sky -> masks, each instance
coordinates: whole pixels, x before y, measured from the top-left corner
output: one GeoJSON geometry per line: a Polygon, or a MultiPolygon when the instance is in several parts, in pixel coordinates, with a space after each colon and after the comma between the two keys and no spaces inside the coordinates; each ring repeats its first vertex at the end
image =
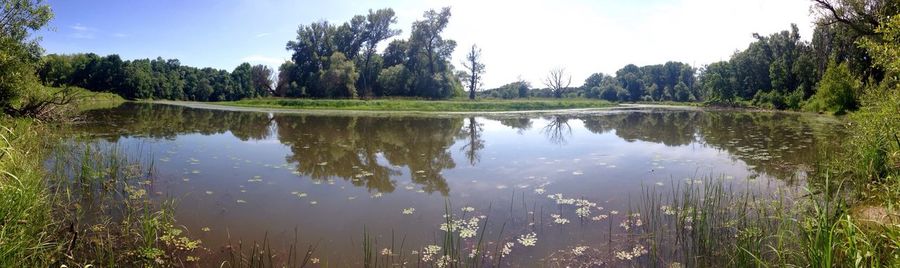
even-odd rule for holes
{"type": "Polygon", "coordinates": [[[645,65],[681,61],[696,67],[727,59],[736,51],[746,48],[753,40],[752,33],[769,34],[788,29],[791,23],[798,24],[802,39],[810,40],[813,26],[809,0],[465,0],[360,0],[354,1],[222,0],[104,0],[82,1],[48,0],[55,14],[48,29],[37,33],[47,53],[77,53],[118,54],[124,59],[157,58],[177,58],[184,65],[232,70],[243,61],[276,67],[291,57],[284,44],[295,38],[298,26],[322,20],[341,24],[357,14],[366,14],[368,10],[389,7],[395,10],[399,21],[393,28],[403,30],[397,38],[408,38],[412,22],[421,18],[424,11],[449,6],[453,13],[443,37],[455,40],[458,45],[451,62],[459,69],[466,52],[474,44],[481,48],[486,69],[483,88],[494,88],[521,78],[543,88],[542,80],[552,68],[564,68],[572,77],[572,86],[580,85],[589,74],[600,72],[610,74],[628,64],[645,65]]]}

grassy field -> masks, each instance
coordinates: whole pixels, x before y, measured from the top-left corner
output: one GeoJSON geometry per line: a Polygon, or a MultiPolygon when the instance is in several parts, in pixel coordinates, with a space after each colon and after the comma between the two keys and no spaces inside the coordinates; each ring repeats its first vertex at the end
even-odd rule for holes
{"type": "Polygon", "coordinates": [[[472,101],[463,99],[445,100],[399,99],[359,100],[347,99],[343,100],[327,99],[295,99],[266,98],[262,99],[252,99],[230,102],[221,102],[216,104],[241,107],[274,108],[316,110],[345,110],[368,111],[410,111],[433,112],[515,111],[551,110],[564,109],[597,108],[610,107],[616,105],[608,101],[581,99],[536,99],[514,100],[478,100],[472,101]]]}

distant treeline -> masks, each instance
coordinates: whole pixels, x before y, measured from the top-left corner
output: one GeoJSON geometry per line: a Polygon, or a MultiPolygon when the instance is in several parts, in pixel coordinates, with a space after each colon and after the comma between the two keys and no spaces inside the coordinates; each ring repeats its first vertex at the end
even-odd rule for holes
{"type": "Polygon", "coordinates": [[[252,66],[248,63],[241,64],[231,72],[212,68],[198,68],[181,65],[178,59],[165,60],[161,58],[124,61],[117,55],[100,56],[91,53],[87,54],[58,55],[54,54],[45,56],[37,71],[42,83],[53,86],[76,86],[95,91],[113,92],[129,99],[159,99],[205,101],[227,101],[271,95],[274,74],[271,68],[261,65],[252,66]]]}
{"type": "MultiPolygon", "coordinates": [[[[596,98],[614,101],[701,101],[714,104],[733,105],[751,105],[766,108],[840,112],[856,108],[865,83],[877,86],[884,77],[884,72],[874,65],[867,53],[855,43],[863,37],[845,25],[839,24],[818,23],[811,42],[801,41],[797,25],[791,25],[791,29],[766,36],[754,34],[756,40],[744,50],[736,52],[729,60],[713,63],[698,69],[679,62],[670,62],[660,65],[638,66],[628,65],[616,72],[614,76],[596,72],[587,78],[581,87],[570,87],[563,90],[562,97],[577,97],[596,98]]],[[[529,82],[517,81],[500,87],[479,92],[479,96],[498,98],[554,97],[552,90],[545,88],[533,88],[529,82]]]]}
{"type": "MultiPolygon", "coordinates": [[[[630,64],[617,71],[614,76],[599,73],[595,73],[589,76],[580,87],[570,87],[563,90],[562,97],[581,97],[602,99],[612,101],[696,101],[702,98],[701,93],[696,85],[696,69],[687,64],[679,62],[668,62],[664,64],[644,66],[640,67],[630,64]]],[[[516,98],[536,97],[551,98],[555,96],[552,90],[544,88],[532,88],[531,84],[525,81],[516,81],[497,88],[479,92],[484,97],[489,97],[509,99],[516,98]]]]}
{"type": "MultiPolygon", "coordinates": [[[[116,55],[102,57],[92,54],[46,55],[38,72],[44,83],[52,85],[74,85],[93,90],[116,92],[127,98],[152,98],[207,101],[218,101],[267,96],[302,98],[362,98],[398,96],[443,99],[465,95],[459,77],[466,77],[465,71],[457,71],[449,61],[457,42],[441,36],[451,17],[450,8],[426,11],[421,19],[413,23],[409,38],[392,40],[383,52],[376,51],[380,43],[402,33],[393,27],[396,22],[394,11],[388,7],[354,17],[340,25],[322,21],[299,26],[296,39],[287,42],[286,49],[292,53],[292,59],[280,65],[277,76],[266,66],[243,64],[231,72],[209,68],[201,69],[179,65],[178,60],[146,60],[123,61],[116,55]]],[[[521,79],[497,88],[480,91],[479,96],[488,98],[571,97],[593,98],[614,101],[650,101],[703,102],[726,105],[749,105],[779,109],[799,109],[840,112],[858,107],[858,97],[866,84],[878,85],[885,73],[875,66],[865,50],[856,45],[863,35],[849,25],[819,22],[811,42],[801,40],[797,26],[768,36],[753,34],[756,40],[745,49],[732,55],[728,61],[717,62],[698,68],[679,62],[642,66],[630,64],[612,74],[594,73],[579,87],[557,85],[552,88],[536,88],[521,79]]]]}

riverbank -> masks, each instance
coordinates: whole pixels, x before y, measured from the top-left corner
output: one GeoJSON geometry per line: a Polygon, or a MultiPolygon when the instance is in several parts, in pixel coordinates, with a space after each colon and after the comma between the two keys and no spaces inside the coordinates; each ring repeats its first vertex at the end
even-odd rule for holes
{"type": "Polygon", "coordinates": [[[572,109],[607,108],[617,105],[608,101],[584,99],[534,99],[512,100],[483,99],[479,100],[432,100],[410,99],[345,100],[331,99],[295,99],[265,98],[263,99],[249,99],[231,102],[217,102],[213,104],[238,107],[290,109],[303,110],[332,110],[355,111],[388,111],[411,112],[497,112],[520,111],[534,111],[572,109]]]}

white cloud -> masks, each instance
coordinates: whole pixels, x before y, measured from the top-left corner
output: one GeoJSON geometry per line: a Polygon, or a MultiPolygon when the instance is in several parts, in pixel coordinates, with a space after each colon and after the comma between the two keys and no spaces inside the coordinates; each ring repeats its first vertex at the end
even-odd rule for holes
{"type": "Polygon", "coordinates": [[[256,35],[256,38],[267,37],[265,36],[269,36],[273,33],[265,32],[267,33],[260,33],[256,35]]]}
{"type": "Polygon", "coordinates": [[[251,55],[241,58],[241,62],[259,63],[277,67],[289,59],[284,59],[280,58],[261,55],[251,55]]]}
{"type": "Polygon", "coordinates": [[[68,27],[74,31],[68,34],[69,37],[79,39],[92,39],[95,37],[95,33],[99,31],[95,28],[88,27],[78,23],[68,27]]]}

